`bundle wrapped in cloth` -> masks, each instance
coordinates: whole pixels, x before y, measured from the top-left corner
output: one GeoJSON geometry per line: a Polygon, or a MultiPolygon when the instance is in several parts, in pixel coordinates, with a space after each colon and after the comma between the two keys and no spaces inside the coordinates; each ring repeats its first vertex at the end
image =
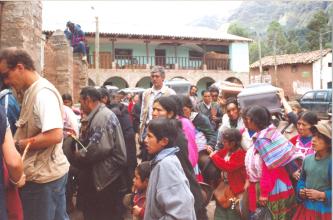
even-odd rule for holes
{"type": "Polygon", "coordinates": [[[279,132],[275,126],[271,124],[271,125],[257,133],[253,136],[254,142],[254,147],[256,150],[258,152],[268,168],[275,168],[287,165],[289,163],[294,160],[299,158],[303,159],[301,154],[296,152],[295,146],[290,142],[279,132]]]}

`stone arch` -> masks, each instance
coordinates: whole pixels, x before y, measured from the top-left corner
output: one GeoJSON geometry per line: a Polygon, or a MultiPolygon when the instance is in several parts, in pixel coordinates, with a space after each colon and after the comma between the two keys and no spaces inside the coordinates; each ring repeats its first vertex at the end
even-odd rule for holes
{"type": "Polygon", "coordinates": [[[144,88],[148,88],[152,87],[152,85],[151,80],[149,76],[147,76],[142,78],[136,83],[136,87],[144,88]]]}
{"type": "Polygon", "coordinates": [[[96,86],[96,83],[90,78],[88,78],[88,86],[96,86]]]}
{"type": "Polygon", "coordinates": [[[200,98],[201,96],[201,92],[204,90],[208,89],[209,86],[215,82],[215,80],[213,78],[209,77],[204,77],[202,78],[198,81],[196,85],[198,89],[198,93],[197,93],[200,98]]]}
{"type": "Polygon", "coordinates": [[[226,81],[239,84],[243,85],[242,81],[239,79],[235,77],[229,77],[224,80],[226,81]]]}
{"type": "Polygon", "coordinates": [[[126,88],[129,87],[129,86],[126,80],[121,77],[115,76],[116,77],[111,77],[106,80],[103,84],[103,86],[108,85],[116,86],[120,89],[126,88]]]}

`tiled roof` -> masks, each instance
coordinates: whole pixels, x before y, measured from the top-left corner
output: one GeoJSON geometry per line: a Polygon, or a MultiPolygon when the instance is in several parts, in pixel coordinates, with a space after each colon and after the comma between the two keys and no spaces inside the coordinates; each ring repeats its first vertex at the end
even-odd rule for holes
{"type": "MultiPolygon", "coordinates": [[[[156,29],[149,31],[145,30],[134,29],[130,32],[126,29],[117,28],[112,32],[100,32],[100,37],[108,37],[112,38],[113,37],[134,38],[143,39],[141,38],[156,39],[171,39],[178,40],[176,39],[195,40],[205,40],[209,41],[213,40],[218,41],[223,41],[246,42],[251,42],[252,39],[242,37],[222,32],[223,31],[217,31],[207,28],[192,28],[188,27],[186,28],[170,30],[156,29]]],[[[93,37],[95,36],[95,32],[85,32],[86,35],[93,37]]],[[[44,33],[49,34],[53,33],[53,31],[45,30],[44,33]]]]}
{"type": "MultiPolygon", "coordinates": [[[[317,51],[306,52],[304,53],[290,54],[276,55],[276,59],[277,65],[290,64],[295,64],[299,63],[306,64],[310,64],[320,59],[320,50],[315,50],[317,51]]],[[[261,59],[261,62],[263,67],[268,66],[274,66],[274,56],[266,56],[261,59]]],[[[259,67],[259,60],[258,60],[249,66],[251,67],[249,68],[255,68],[259,67]]],[[[326,49],[322,50],[322,56],[324,56],[328,54],[328,53],[332,51],[331,49],[326,49]]]]}

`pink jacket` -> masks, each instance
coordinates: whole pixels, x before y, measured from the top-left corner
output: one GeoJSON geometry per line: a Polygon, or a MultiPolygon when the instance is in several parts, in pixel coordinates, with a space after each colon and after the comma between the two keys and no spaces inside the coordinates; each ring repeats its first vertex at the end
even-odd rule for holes
{"type": "Polygon", "coordinates": [[[191,163],[193,168],[194,167],[197,165],[198,161],[198,149],[197,145],[195,141],[195,128],[191,121],[189,119],[179,116],[179,118],[178,118],[182,124],[182,129],[186,138],[188,142],[188,146],[189,160],[191,163]]]}

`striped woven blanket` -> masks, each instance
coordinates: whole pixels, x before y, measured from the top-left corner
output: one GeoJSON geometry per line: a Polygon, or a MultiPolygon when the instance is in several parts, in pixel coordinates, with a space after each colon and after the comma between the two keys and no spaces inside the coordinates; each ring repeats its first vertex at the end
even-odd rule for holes
{"type": "Polygon", "coordinates": [[[279,132],[275,126],[271,124],[271,125],[264,129],[254,135],[254,147],[258,152],[268,168],[275,168],[279,167],[284,166],[293,160],[302,156],[298,154],[294,145],[290,142],[279,132]]]}

